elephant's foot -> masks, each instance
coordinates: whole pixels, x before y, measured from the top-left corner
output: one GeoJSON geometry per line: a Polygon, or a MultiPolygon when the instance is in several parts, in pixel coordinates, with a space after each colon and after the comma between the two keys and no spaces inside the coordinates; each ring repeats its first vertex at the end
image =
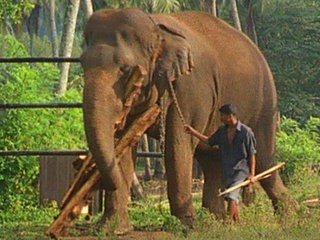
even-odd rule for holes
{"type": "Polygon", "coordinates": [[[177,216],[182,224],[186,227],[190,229],[194,228],[193,227],[193,225],[195,218],[193,215],[187,216],[189,215],[186,215],[182,216],[177,216]]]}
{"type": "Polygon", "coordinates": [[[291,196],[285,192],[285,193],[280,194],[277,198],[273,199],[272,198],[272,202],[275,212],[276,213],[280,215],[285,215],[289,213],[296,212],[296,211],[298,208],[298,202],[291,196]]]}
{"type": "Polygon", "coordinates": [[[263,187],[267,194],[270,199],[271,199],[273,207],[276,213],[280,214],[280,215],[284,214],[284,215],[289,213],[291,212],[295,212],[298,206],[297,202],[296,201],[287,191],[287,190],[282,181],[279,174],[275,173],[270,177],[260,182],[262,187],[263,187]]]}
{"type": "Polygon", "coordinates": [[[102,231],[107,235],[118,235],[116,236],[124,235],[130,232],[134,229],[129,220],[129,218],[127,214],[120,214],[113,210],[114,211],[111,211],[105,212],[98,222],[98,226],[101,231],[102,231]]]}

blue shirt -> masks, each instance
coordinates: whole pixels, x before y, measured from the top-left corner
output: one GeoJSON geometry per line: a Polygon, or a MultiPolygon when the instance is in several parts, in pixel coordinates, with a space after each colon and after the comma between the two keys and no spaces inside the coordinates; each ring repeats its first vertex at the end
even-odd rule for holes
{"type": "Polygon", "coordinates": [[[232,143],[229,143],[227,137],[227,125],[222,126],[212,135],[208,138],[208,142],[210,146],[217,145],[219,146],[221,160],[223,183],[227,187],[238,181],[246,178],[250,176],[249,161],[249,157],[256,154],[256,142],[253,131],[247,126],[238,121],[237,123],[236,130],[232,143]]]}

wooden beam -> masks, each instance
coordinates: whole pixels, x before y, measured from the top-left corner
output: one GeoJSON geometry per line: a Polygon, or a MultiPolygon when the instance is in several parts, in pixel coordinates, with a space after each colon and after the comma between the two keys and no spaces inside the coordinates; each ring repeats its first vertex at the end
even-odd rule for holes
{"type": "MultiPolygon", "coordinates": [[[[87,202],[92,195],[100,186],[100,174],[94,162],[88,157],[87,161],[77,174],[69,189],[67,190],[62,209],[61,209],[60,213],[50,226],[46,233],[48,235],[56,239],[65,234],[66,228],[70,225],[72,221],[80,215],[82,207],[86,205],[87,202]]],[[[160,106],[156,105],[150,108],[134,121],[132,125],[127,130],[116,144],[115,150],[116,160],[118,164],[123,154],[130,149],[139,140],[142,135],[155,121],[160,112],[160,106]]]]}

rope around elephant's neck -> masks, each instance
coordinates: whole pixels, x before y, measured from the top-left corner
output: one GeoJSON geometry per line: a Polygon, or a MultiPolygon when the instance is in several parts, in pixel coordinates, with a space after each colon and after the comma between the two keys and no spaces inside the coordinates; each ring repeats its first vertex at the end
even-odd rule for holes
{"type": "MultiPolygon", "coordinates": [[[[165,161],[165,133],[166,135],[165,127],[166,123],[165,121],[166,115],[165,111],[167,107],[166,106],[166,97],[162,96],[160,100],[160,105],[161,109],[160,116],[160,137],[159,142],[160,148],[162,165],[165,161]]],[[[163,179],[160,179],[161,186],[160,187],[159,206],[159,212],[160,212],[163,217],[164,215],[164,214],[162,210],[162,204],[164,193],[164,188],[165,188],[163,179]]]]}
{"type": "Polygon", "coordinates": [[[169,80],[168,83],[169,83],[169,87],[170,93],[172,97],[173,101],[178,113],[178,115],[183,125],[183,127],[186,123],[185,119],[183,115],[180,107],[178,102],[176,94],[174,90],[172,81],[169,80]]]}

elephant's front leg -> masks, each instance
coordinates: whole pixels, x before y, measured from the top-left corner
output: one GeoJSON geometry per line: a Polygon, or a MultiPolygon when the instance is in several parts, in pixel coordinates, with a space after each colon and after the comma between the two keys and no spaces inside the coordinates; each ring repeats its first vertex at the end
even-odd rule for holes
{"type": "Polygon", "coordinates": [[[130,223],[128,213],[128,208],[127,208],[130,191],[133,175],[134,167],[132,155],[130,149],[120,160],[119,166],[121,171],[122,184],[117,190],[113,191],[106,191],[105,196],[105,208],[104,213],[102,218],[102,222],[104,222],[104,230],[107,232],[113,231],[113,233],[118,234],[123,234],[134,229],[130,223]]]}
{"type": "Polygon", "coordinates": [[[225,209],[224,201],[223,197],[218,197],[219,189],[222,188],[220,160],[218,156],[218,150],[217,149],[210,151],[206,151],[197,155],[197,158],[203,170],[204,176],[203,196],[202,201],[202,207],[209,209],[210,213],[214,213],[218,218],[224,218],[226,214],[225,209]]]}
{"type": "Polygon", "coordinates": [[[195,216],[194,208],[192,202],[192,167],[193,159],[189,136],[184,132],[183,127],[180,121],[176,121],[175,124],[169,121],[166,128],[165,161],[167,181],[167,189],[170,206],[171,214],[179,218],[182,223],[191,227],[195,216]]]}

